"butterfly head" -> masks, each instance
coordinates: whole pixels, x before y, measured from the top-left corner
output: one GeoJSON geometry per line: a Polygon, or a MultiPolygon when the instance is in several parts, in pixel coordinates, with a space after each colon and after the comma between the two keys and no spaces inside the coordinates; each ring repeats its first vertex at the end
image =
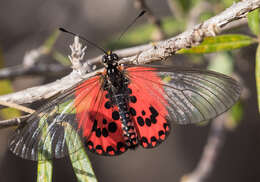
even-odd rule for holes
{"type": "Polygon", "coordinates": [[[110,51],[109,51],[102,57],[102,61],[105,67],[112,67],[110,66],[114,67],[118,65],[118,62],[119,58],[117,54],[113,53],[110,51]]]}

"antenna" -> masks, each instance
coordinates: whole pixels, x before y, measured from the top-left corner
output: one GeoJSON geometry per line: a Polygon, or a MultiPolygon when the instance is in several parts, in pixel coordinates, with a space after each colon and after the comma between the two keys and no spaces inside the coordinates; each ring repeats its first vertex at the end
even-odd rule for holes
{"type": "Polygon", "coordinates": [[[136,18],[135,16],[135,18],[125,29],[121,34],[118,39],[119,41],[121,38],[128,30],[139,18],[143,16],[146,12],[145,10],[142,10],[136,18]]]}
{"type": "Polygon", "coordinates": [[[106,54],[108,53],[101,47],[89,40],[82,36],[72,32],[60,27],[59,30],[66,33],[76,36],[77,36],[81,39],[87,42],[93,46],[97,48],[106,54]]]}

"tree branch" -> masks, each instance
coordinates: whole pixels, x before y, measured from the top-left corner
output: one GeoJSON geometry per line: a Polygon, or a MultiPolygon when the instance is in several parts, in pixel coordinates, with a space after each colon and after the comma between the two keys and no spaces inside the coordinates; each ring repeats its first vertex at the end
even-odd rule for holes
{"type": "MultiPolygon", "coordinates": [[[[156,47],[150,44],[143,45],[118,51],[114,51],[119,55],[120,58],[124,58],[122,62],[126,62],[136,64],[144,64],[149,63],[153,61],[164,60],[173,55],[177,51],[183,48],[187,48],[198,44],[206,37],[210,36],[214,36],[219,33],[227,29],[230,24],[235,21],[246,18],[247,13],[255,9],[260,7],[260,0],[244,0],[233,5],[218,15],[217,15],[202,23],[197,25],[190,29],[178,35],[167,40],[156,43],[156,47]]],[[[98,70],[87,74],[80,75],[75,71],[59,80],[45,85],[30,88],[14,93],[2,96],[0,96],[0,100],[11,102],[19,104],[31,103],[39,100],[48,98],[56,94],[61,92],[82,80],[90,77],[96,74],[97,72],[102,70],[98,70]]],[[[86,69],[88,67],[84,65],[91,63],[92,64],[100,62],[101,55],[99,57],[89,60],[83,64],[86,69]]]]}
{"type": "Polygon", "coordinates": [[[68,73],[72,70],[70,68],[63,66],[59,64],[52,64],[36,63],[36,65],[28,67],[24,66],[24,64],[23,64],[16,66],[8,67],[0,70],[0,79],[10,79],[15,78],[19,76],[33,75],[46,76],[46,75],[49,76],[56,77],[62,74],[68,73]]]}

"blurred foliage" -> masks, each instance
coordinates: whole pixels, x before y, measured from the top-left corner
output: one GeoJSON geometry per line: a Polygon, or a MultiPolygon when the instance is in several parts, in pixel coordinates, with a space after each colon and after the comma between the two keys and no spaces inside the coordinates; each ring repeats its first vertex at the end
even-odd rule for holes
{"type": "MultiPolygon", "coordinates": [[[[0,109],[0,118],[5,119],[9,119],[20,116],[21,114],[22,113],[18,110],[11,108],[3,108],[5,109],[0,109]]],[[[9,94],[7,93],[12,93],[13,91],[12,85],[10,81],[6,79],[4,80],[0,80],[0,95],[9,94]]],[[[4,60],[1,48],[0,50],[0,68],[4,68],[4,60]]]]}
{"type": "Polygon", "coordinates": [[[58,51],[54,51],[52,55],[53,58],[55,58],[53,59],[57,61],[64,66],[70,66],[71,64],[71,63],[68,57],[66,56],[65,56],[59,52],[58,51]]]}
{"type": "Polygon", "coordinates": [[[50,53],[53,48],[53,47],[57,40],[60,35],[60,31],[58,29],[54,31],[43,44],[44,49],[45,47],[46,54],[50,53]]]}
{"type": "Polygon", "coordinates": [[[179,54],[188,53],[196,54],[209,53],[220,51],[224,51],[236,49],[243,47],[245,47],[251,44],[256,42],[257,41],[253,38],[249,36],[238,34],[224,34],[226,35],[222,35],[213,37],[206,37],[203,42],[199,45],[188,49],[182,49],[176,52],[179,54]]]}
{"type": "MultiPolygon", "coordinates": [[[[156,29],[154,25],[149,23],[146,23],[146,24],[138,26],[133,29],[126,32],[124,36],[119,40],[118,41],[117,36],[108,41],[105,46],[107,49],[114,50],[120,48],[124,48],[136,45],[138,45],[150,42],[152,39],[152,35],[153,33],[156,29]]],[[[162,25],[163,29],[167,35],[172,35],[177,33],[183,31],[185,27],[185,23],[183,21],[179,22],[173,18],[169,17],[167,18],[162,19],[162,25]]]]}
{"type": "Polygon", "coordinates": [[[194,5],[198,3],[200,0],[171,0],[173,1],[177,1],[179,5],[180,8],[181,6],[181,10],[184,12],[188,12],[193,6],[194,8],[194,5]]]}

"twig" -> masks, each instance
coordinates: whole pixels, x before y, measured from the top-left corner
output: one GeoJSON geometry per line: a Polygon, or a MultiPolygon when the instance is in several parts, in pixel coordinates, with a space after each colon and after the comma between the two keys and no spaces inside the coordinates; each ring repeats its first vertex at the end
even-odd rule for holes
{"type": "Polygon", "coordinates": [[[18,104],[4,101],[0,101],[0,105],[8,107],[17,109],[24,112],[29,113],[31,114],[35,112],[35,110],[29,108],[18,104]]]}
{"type": "Polygon", "coordinates": [[[29,117],[30,115],[31,117],[31,114],[27,114],[29,115],[26,115],[16,118],[6,120],[0,121],[0,129],[10,127],[19,125],[26,121],[29,117]]]}
{"type": "MultiPolygon", "coordinates": [[[[156,48],[150,44],[127,49],[126,50],[116,51],[122,59],[124,56],[124,61],[129,62],[135,64],[137,63],[142,64],[149,63],[153,61],[164,60],[182,48],[186,48],[195,45],[199,44],[205,37],[212,36],[216,35],[224,30],[234,21],[245,18],[248,12],[260,7],[260,0],[244,0],[233,5],[221,13],[200,24],[195,26],[191,29],[188,30],[177,36],[164,41],[159,42],[156,44],[156,48]]],[[[58,93],[63,91],[68,88],[77,83],[84,78],[88,78],[96,74],[99,70],[83,75],[81,78],[78,73],[73,72],[60,80],[44,85],[27,89],[11,94],[0,96],[0,100],[17,103],[18,104],[32,103],[33,102],[48,98],[58,93]]],[[[95,58],[87,62],[94,63],[100,60],[100,56],[97,58],[95,58]]]]}
{"type": "Polygon", "coordinates": [[[155,25],[156,29],[156,31],[153,37],[154,40],[156,41],[161,40],[166,37],[165,32],[163,30],[160,19],[155,16],[151,10],[147,5],[145,1],[146,0],[135,0],[134,3],[135,7],[141,10],[146,10],[147,12],[148,21],[149,21],[153,24],[155,25]]]}
{"type": "Polygon", "coordinates": [[[74,38],[74,41],[72,45],[70,45],[71,53],[72,54],[68,56],[70,61],[71,61],[72,65],[72,69],[77,72],[81,75],[85,74],[87,70],[87,72],[89,72],[93,71],[88,63],[88,61],[84,68],[82,61],[85,55],[85,51],[87,48],[86,46],[82,48],[82,44],[79,42],[79,38],[80,37],[76,36],[74,38]]]}
{"type": "Polygon", "coordinates": [[[19,76],[34,75],[41,76],[56,77],[62,74],[63,75],[67,73],[67,74],[72,70],[68,67],[66,67],[59,64],[49,64],[37,63],[33,66],[29,66],[31,67],[24,66],[24,64],[16,66],[5,68],[0,70],[0,79],[10,79],[15,78],[19,76]]]}
{"type": "Polygon", "coordinates": [[[208,140],[203,152],[202,156],[195,170],[191,173],[182,177],[181,182],[203,182],[211,173],[214,166],[216,160],[225,141],[227,130],[225,127],[225,124],[228,119],[228,113],[224,113],[213,121],[211,127],[209,134],[208,140]]]}

